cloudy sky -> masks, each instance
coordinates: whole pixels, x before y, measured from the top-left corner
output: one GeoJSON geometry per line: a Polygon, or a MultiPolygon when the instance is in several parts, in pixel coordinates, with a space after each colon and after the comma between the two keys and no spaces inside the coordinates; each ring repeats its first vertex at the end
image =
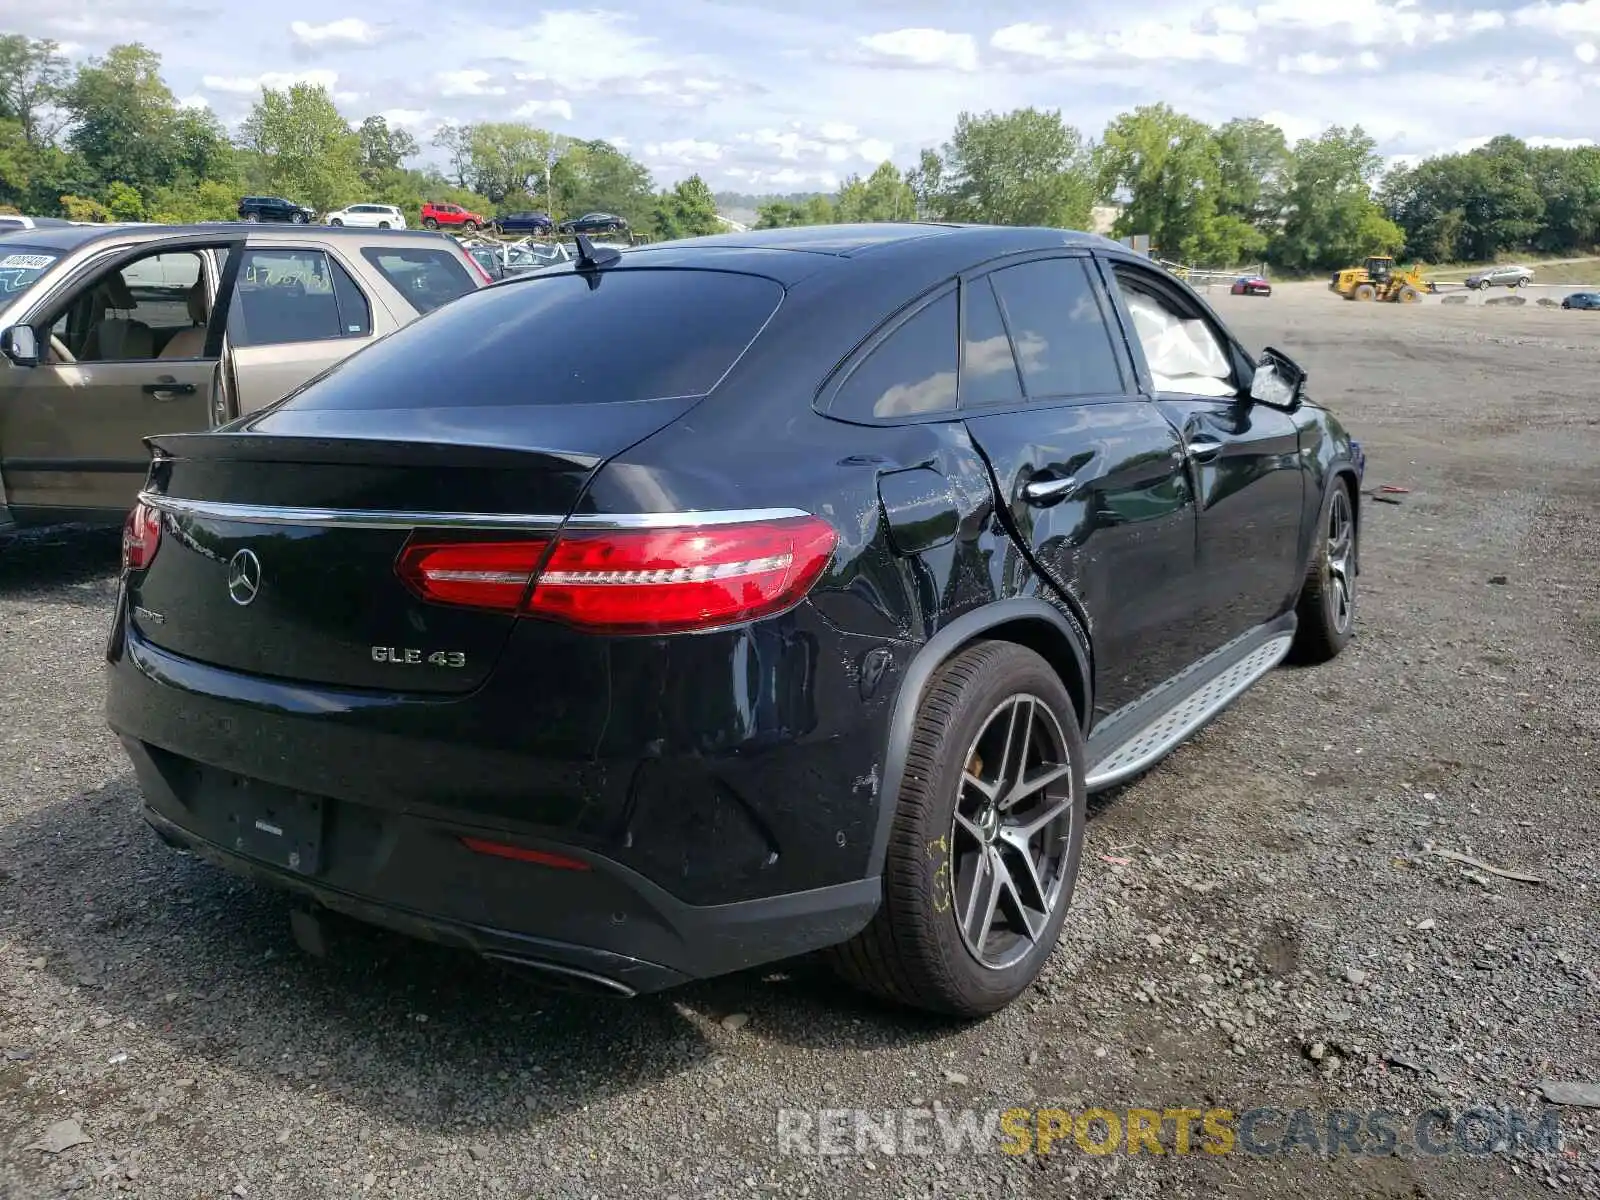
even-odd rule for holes
{"type": "Polygon", "coordinates": [[[1033,105],[1054,108],[1092,137],[1118,112],[1160,99],[1207,121],[1258,115],[1274,120],[1294,139],[1333,123],[1361,124],[1395,157],[1464,148],[1503,131],[1554,145],[1600,138],[1600,0],[1277,0],[1216,4],[1169,0],[989,0],[984,4],[940,0],[602,0],[599,8],[546,8],[522,3],[306,0],[0,0],[0,28],[57,38],[78,58],[120,41],[140,39],[163,54],[167,80],[185,102],[208,104],[231,126],[260,89],[302,79],[326,83],[351,119],[379,112],[425,139],[442,121],[529,120],[576,136],[610,138],[647,163],[663,184],[698,170],[718,190],[779,191],[826,188],[889,157],[904,166],[947,137],[958,113],[1033,105]]]}

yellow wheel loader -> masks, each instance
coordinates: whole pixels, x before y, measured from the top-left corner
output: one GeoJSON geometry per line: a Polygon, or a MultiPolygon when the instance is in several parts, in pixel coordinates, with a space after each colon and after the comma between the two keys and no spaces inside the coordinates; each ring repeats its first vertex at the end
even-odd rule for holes
{"type": "Polygon", "coordinates": [[[1397,267],[1393,258],[1385,256],[1368,257],[1361,266],[1342,269],[1331,278],[1330,289],[1348,300],[1419,303],[1423,293],[1437,290],[1414,268],[1397,267]]]}

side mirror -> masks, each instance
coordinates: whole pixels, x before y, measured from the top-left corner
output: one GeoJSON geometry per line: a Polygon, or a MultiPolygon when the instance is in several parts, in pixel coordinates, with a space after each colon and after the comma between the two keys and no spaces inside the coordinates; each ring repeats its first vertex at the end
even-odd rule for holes
{"type": "Polygon", "coordinates": [[[1257,364],[1252,380],[1250,394],[1251,400],[1280,408],[1292,408],[1299,403],[1307,373],[1285,354],[1269,346],[1264,352],[1257,364]]]}
{"type": "Polygon", "coordinates": [[[31,327],[17,324],[0,332],[0,351],[15,365],[25,367],[37,366],[41,361],[37,334],[31,327]]]}

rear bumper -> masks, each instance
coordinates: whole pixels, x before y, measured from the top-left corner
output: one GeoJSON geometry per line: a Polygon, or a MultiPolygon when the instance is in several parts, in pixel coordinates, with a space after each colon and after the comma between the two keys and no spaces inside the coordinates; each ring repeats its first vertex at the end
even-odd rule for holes
{"type": "MultiPolygon", "coordinates": [[[[462,696],[406,697],[287,683],[196,662],[155,647],[120,615],[108,647],[107,717],[137,771],[149,820],[168,840],[360,919],[505,960],[597,977],[617,991],[643,992],[789,958],[847,940],[870,921],[882,897],[869,849],[877,821],[887,699],[864,704],[852,673],[819,674],[810,636],[815,615],[799,613],[785,626],[728,634],[749,646],[700,639],[695,647],[748,676],[752,661],[773,672],[735,726],[718,724],[722,745],[710,746],[702,725],[688,741],[682,711],[718,712],[716,675],[698,658],[692,676],[668,656],[651,678],[638,659],[663,656],[641,640],[609,650],[614,677],[595,676],[600,695],[683,696],[680,705],[612,705],[606,743],[550,711],[552,671],[500,670],[479,690],[462,696]],[[275,811],[315,830],[315,852],[295,858],[251,832],[256,816],[286,827],[275,811]],[[576,870],[469,849],[468,838],[579,861],[576,870]],[[779,687],[798,662],[806,668],[805,689],[779,687]]],[[[538,661],[561,662],[544,632],[538,661]]]]}
{"type": "MultiPolygon", "coordinates": [[[[421,940],[466,950],[489,960],[550,976],[566,984],[625,997],[645,994],[810,952],[847,939],[869,922],[881,897],[877,879],[793,895],[712,907],[682,906],[646,883],[634,894],[612,866],[601,868],[599,891],[608,891],[634,908],[639,917],[629,924],[625,910],[592,910],[576,922],[571,911],[561,913],[560,927],[574,941],[443,915],[431,909],[452,873],[423,872],[397,894],[376,898],[232,852],[168,817],[159,799],[143,808],[144,820],[169,844],[241,876],[290,892],[330,911],[421,940]]],[[[514,886],[512,876],[520,864],[485,864],[486,873],[500,872],[504,884],[518,895],[511,906],[527,926],[545,925],[552,909],[572,900],[558,895],[555,879],[542,888],[514,886]]],[[[500,905],[501,920],[520,920],[500,905]]]]}

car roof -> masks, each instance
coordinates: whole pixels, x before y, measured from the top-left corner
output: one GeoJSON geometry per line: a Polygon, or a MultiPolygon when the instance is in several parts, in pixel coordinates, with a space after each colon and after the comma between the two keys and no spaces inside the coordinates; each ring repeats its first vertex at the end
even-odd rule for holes
{"type": "MultiPolygon", "coordinates": [[[[238,221],[217,221],[184,225],[127,225],[105,224],[15,230],[16,235],[25,235],[29,243],[42,248],[69,251],[99,240],[154,241],[181,236],[216,235],[219,231],[232,230],[257,238],[288,240],[312,238],[347,239],[393,239],[398,241],[436,243],[448,236],[424,230],[378,230],[310,224],[274,226],[270,224],[238,221]]],[[[12,231],[3,231],[0,237],[6,237],[12,231]]]]}
{"type": "Polygon", "coordinates": [[[827,268],[855,261],[900,261],[915,260],[917,267],[950,275],[987,260],[1030,251],[1077,247],[1133,253],[1126,246],[1097,234],[1057,228],[925,222],[875,222],[733,232],[634,246],[622,261],[634,267],[712,267],[766,274],[788,285],[827,268]]]}

